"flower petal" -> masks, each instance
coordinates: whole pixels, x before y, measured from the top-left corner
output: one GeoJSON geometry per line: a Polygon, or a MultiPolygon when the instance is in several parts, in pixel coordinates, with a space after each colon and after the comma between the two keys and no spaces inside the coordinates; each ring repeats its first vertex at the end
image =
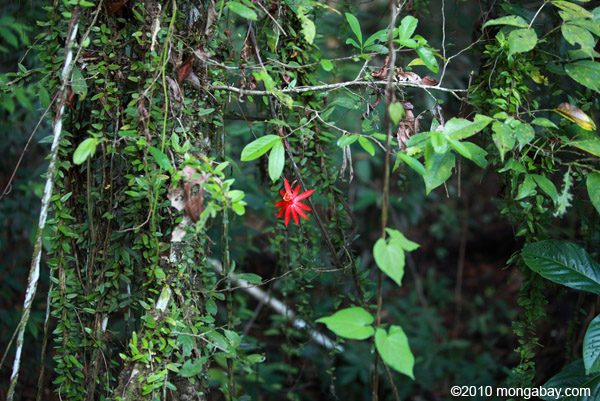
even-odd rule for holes
{"type": "Polygon", "coordinates": [[[282,217],[281,216],[286,209],[286,207],[285,206],[281,207],[281,208],[276,218],[282,217]]]}
{"type": "Polygon", "coordinates": [[[295,196],[295,200],[299,201],[309,197],[314,191],[314,189],[311,189],[301,194],[296,197],[295,196]]]}
{"type": "Polygon", "coordinates": [[[283,199],[285,196],[285,192],[282,190],[280,190],[280,193],[283,199]]]}
{"type": "Polygon", "coordinates": [[[275,205],[275,207],[279,207],[284,206],[288,203],[284,200],[282,200],[278,202],[275,205]]]}
{"type": "Polygon", "coordinates": [[[285,226],[287,227],[289,223],[290,217],[290,212],[291,206],[290,208],[289,206],[285,208],[285,226]]]}
{"type": "Polygon", "coordinates": [[[292,193],[292,198],[295,198],[298,194],[300,190],[300,186],[298,185],[294,190],[293,195],[292,193]]]}
{"type": "Polygon", "coordinates": [[[291,187],[289,183],[285,177],[284,179],[284,183],[285,189],[287,194],[291,194],[292,192],[291,187]]]}
{"type": "Polygon", "coordinates": [[[296,209],[294,205],[292,205],[288,208],[291,209],[292,215],[297,225],[299,225],[299,222],[298,215],[296,211],[296,209]]]}
{"type": "Polygon", "coordinates": [[[302,217],[307,220],[308,220],[308,218],[304,211],[301,211],[303,210],[299,208],[295,208],[294,211],[295,211],[302,217]]]}
{"type": "Polygon", "coordinates": [[[308,206],[298,201],[293,203],[295,204],[294,205],[307,211],[311,211],[312,209],[308,206]]]}

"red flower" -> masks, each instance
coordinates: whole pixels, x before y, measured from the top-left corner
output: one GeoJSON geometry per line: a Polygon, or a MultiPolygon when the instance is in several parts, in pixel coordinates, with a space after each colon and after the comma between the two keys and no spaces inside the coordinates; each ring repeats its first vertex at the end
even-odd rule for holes
{"type": "Polygon", "coordinates": [[[309,190],[299,195],[300,186],[298,185],[292,193],[292,191],[289,182],[284,177],[285,193],[282,189],[280,192],[283,199],[274,206],[281,208],[277,217],[278,219],[285,212],[285,225],[289,225],[290,215],[291,213],[295,222],[299,225],[298,213],[303,218],[309,220],[303,209],[307,211],[311,211],[311,208],[300,202],[300,201],[309,197],[315,190],[309,190]]]}

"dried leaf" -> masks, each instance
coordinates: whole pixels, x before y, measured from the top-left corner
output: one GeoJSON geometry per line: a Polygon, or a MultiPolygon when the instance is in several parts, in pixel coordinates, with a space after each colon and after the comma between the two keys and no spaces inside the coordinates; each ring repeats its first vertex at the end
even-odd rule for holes
{"type": "Polygon", "coordinates": [[[404,72],[404,71],[401,67],[397,67],[396,70],[395,78],[396,82],[405,82],[418,83],[422,80],[418,74],[411,72],[404,72]]]}
{"type": "Polygon", "coordinates": [[[192,56],[189,56],[183,63],[179,68],[177,74],[178,82],[181,83],[190,73],[196,61],[196,58],[192,56]]]}
{"type": "Polygon", "coordinates": [[[427,85],[432,86],[437,85],[438,81],[434,79],[432,79],[429,75],[420,80],[423,85],[427,85]]]}
{"type": "Polygon", "coordinates": [[[388,67],[387,67],[389,59],[389,56],[386,56],[384,63],[380,70],[371,73],[371,76],[377,79],[381,79],[382,80],[386,79],[388,71],[388,67]]]}

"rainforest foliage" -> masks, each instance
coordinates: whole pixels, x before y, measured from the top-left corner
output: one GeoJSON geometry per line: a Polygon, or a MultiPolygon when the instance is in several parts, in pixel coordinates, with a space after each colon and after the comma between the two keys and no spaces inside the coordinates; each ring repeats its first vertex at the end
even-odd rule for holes
{"type": "Polygon", "coordinates": [[[590,389],[569,400],[592,400],[600,398],[600,162],[600,141],[596,126],[600,110],[600,5],[595,1],[481,2],[416,1],[327,2],[311,0],[207,0],[199,1],[63,0],[2,6],[0,96],[4,143],[0,215],[3,220],[0,307],[2,392],[6,399],[121,400],[348,400],[454,399],[451,386],[478,386],[471,399],[500,399],[488,393],[497,387],[590,389]],[[477,243],[498,252],[496,259],[478,259],[477,243]]]}

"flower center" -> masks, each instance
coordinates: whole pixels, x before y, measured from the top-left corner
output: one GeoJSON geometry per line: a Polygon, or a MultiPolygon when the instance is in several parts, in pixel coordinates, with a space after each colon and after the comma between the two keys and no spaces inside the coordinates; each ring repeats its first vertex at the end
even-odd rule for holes
{"type": "Polygon", "coordinates": [[[283,196],[283,200],[287,202],[291,201],[292,199],[292,195],[288,193],[287,193],[283,196]]]}

